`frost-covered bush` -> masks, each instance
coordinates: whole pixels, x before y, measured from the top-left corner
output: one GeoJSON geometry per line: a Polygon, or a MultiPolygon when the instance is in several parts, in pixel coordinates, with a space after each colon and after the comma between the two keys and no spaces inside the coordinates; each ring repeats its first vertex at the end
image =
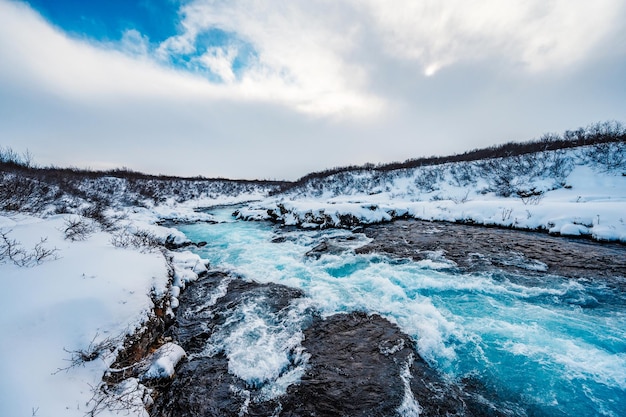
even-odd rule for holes
{"type": "Polygon", "coordinates": [[[11,211],[36,212],[43,210],[49,204],[53,201],[57,195],[55,188],[41,181],[25,176],[14,173],[0,173],[0,210],[11,211]]]}
{"type": "Polygon", "coordinates": [[[81,212],[82,216],[89,218],[95,221],[101,225],[104,230],[110,231],[115,229],[115,225],[114,221],[107,216],[105,212],[107,207],[103,202],[99,201],[84,208],[83,208],[81,212]]]}
{"type": "Polygon", "coordinates": [[[460,187],[464,187],[476,184],[476,174],[474,169],[472,163],[466,162],[451,164],[449,171],[452,178],[452,184],[460,187]]]}
{"type": "Polygon", "coordinates": [[[510,196],[515,191],[513,182],[515,181],[516,175],[514,171],[510,169],[511,163],[504,158],[497,159],[491,159],[477,162],[476,165],[478,175],[488,180],[489,186],[485,191],[490,192],[494,192],[498,195],[506,197],[510,196]]]}
{"type": "Polygon", "coordinates": [[[516,194],[521,195],[537,193],[533,184],[538,181],[547,180],[551,184],[548,188],[555,189],[564,186],[567,177],[573,169],[574,161],[565,151],[548,151],[519,155],[503,158],[491,159],[475,162],[476,176],[484,178],[490,186],[484,191],[493,192],[500,196],[509,197],[516,194]]]}
{"type": "Polygon", "coordinates": [[[607,172],[615,170],[626,170],[626,142],[612,142],[610,143],[603,143],[583,148],[582,153],[583,160],[590,162],[602,170],[607,172]]]}
{"type": "Polygon", "coordinates": [[[439,166],[435,166],[431,167],[426,167],[418,169],[415,174],[414,183],[417,188],[425,192],[432,192],[438,190],[439,188],[437,183],[443,179],[443,168],[439,166]]]}
{"type": "Polygon", "coordinates": [[[160,250],[164,243],[154,234],[145,230],[132,231],[126,228],[112,234],[111,242],[113,246],[123,248],[131,247],[147,251],[160,250]]]}
{"type": "Polygon", "coordinates": [[[574,161],[571,155],[562,150],[556,150],[558,151],[546,152],[537,155],[542,158],[542,166],[544,176],[553,178],[558,184],[563,184],[573,169],[574,165],[574,161]]]}

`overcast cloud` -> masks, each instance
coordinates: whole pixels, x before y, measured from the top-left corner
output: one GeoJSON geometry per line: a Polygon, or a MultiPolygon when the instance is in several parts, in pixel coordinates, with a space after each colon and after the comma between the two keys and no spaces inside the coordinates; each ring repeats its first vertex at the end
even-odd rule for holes
{"type": "Polygon", "coordinates": [[[340,165],[396,161],[435,154],[448,154],[513,140],[523,140],[608,119],[626,121],[626,3],[620,0],[577,0],[475,1],[451,0],[395,1],[369,0],[219,1],[201,0],[181,2],[177,16],[178,34],[156,43],[149,35],[129,26],[115,41],[70,34],[48,21],[24,2],[0,0],[0,145],[32,152],[37,163],[105,169],[123,166],[152,173],[250,178],[294,179],[309,172],[340,165]]]}

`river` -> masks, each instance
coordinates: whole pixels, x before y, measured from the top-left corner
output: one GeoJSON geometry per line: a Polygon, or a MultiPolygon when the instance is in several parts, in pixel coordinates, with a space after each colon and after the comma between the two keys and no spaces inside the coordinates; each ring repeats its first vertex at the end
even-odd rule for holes
{"type": "MultiPolygon", "coordinates": [[[[310,364],[310,356],[302,345],[310,314],[319,314],[322,318],[355,311],[379,315],[397,325],[413,342],[417,354],[445,380],[464,386],[479,385],[483,400],[507,415],[576,416],[624,416],[626,408],[626,295],[623,290],[623,276],[610,277],[613,281],[581,276],[574,278],[557,275],[548,267],[555,259],[543,260],[539,252],[532,258],[501,244],[501,262],[480,262],[494,253],[481,253],[480,245],[466,254],[480,264],[482,268],[469,268],[445,250],[424,250],[421,256],[394,256],[392,248],[376,250],[371,233],[342,230],[309,231],[279,227],[270,223],[237,221],[230,215],[234,209],[228,206],[210,211],[220,222],[216,224],[201,223],[177,226],[192,241],[208,243],[194,251],[211,262],[211,268],[232,273],[206,295],[209,305],[225,295],[225,286],[234,279],[279,284],[300,290],[304,295],[289,302],[289,307],[270,312],[266,307],[267,297],[251,298],[223,323],[214,328],[203,349],[193,355],[224,356],[228,363],[228,372],[252,387],[263,390],[264,399],[274,400],[298,383],[310,364]]],[[[404,408],[398,407],[399,414],[415,415],[424,410],[424,399],[410,399],[404,408]]],[[[438,224],[430,233],[433,241],[447,229],[457,225],[438,224]]],[[[612,246],[608,256],[615,257],[626,252],[612,246]]],[[[403,246],[424,244],[404,240],[403,246]]],[[[247,408],[241,408],[239,413],[245,416],[247,408]]]]}

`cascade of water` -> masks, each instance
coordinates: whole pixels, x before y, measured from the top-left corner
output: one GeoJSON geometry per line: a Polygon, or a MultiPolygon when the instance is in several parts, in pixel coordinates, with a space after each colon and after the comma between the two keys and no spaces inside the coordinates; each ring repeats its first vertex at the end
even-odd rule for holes
{"type": "MultiPolygon", "coordinates": [[[[535,415],[597,415],[618,416],[626,410],[626,296],[618,290],[595,283],[535,274],[529,277],[507,274],[497,270],[472,274],[462,273],[444,257],[424,262],[397,260],[376,254],[358,255],[352,249],[367,242],[366,236],[341,230],[317,231],[281,230],[278,240],[274,226],[264,223],[231,221],[212,225],[200,224],[180,226],[181,230],[192,240],[209,242],[197,251],[217,268],[233,270],[250,280],[279,283],[301,289],[323,315],[357,310],[378,313],[396,324],[416,341],[418,353],[440,372],[457,381],[473,381],[498,394],[499,398],[523,408],[523,413],[535,415]],[[332,249],[315,256],[306,256],[313,248],[329,239],[336,243],[332,249]]],[[[225,352],[233,352],[233,371],[245,378],[249,376],[256,381],[275,377],[280,374],[276,366],[248,372],[240,366],[246,363],[236,332],[219,338],[225,352]]],[[[241,315],[246,320],[262,320],[257,316],[263,308],[250,306],[255,315],[241,315]]],[[[227,208],[214,213],[223,220],[229,219],[227,208]]],[[[287,336],[282,334],[270,339],[280,341],[287,336]]],[[[272,326],[264,326],[263,332],[273,332],[272,326]]]]}

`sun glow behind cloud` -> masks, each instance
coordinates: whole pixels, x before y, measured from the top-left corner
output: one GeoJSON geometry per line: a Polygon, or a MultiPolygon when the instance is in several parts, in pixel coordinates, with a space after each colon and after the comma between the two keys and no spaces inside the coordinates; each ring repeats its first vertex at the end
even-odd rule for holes
{"type": "Polygon", "coordinates": [[[441,69],[459,62],[498,57],[523,70],[532,71],[557,71],[585,58],[593,47],[603,40],[618,23],[620,12],[625,4],[612,0],[600,0],[591,2],[564,0],[536,1],[515,1],[485,0],[469,2],[462,0],[424,0],[417,2],[408,0],[395,2],[391,8],[389,3],[379,0],[369,0],[366,7],[389,53],[401,60],[413,60],[423,67],[425,75],[432,75],[441,69]]]}

